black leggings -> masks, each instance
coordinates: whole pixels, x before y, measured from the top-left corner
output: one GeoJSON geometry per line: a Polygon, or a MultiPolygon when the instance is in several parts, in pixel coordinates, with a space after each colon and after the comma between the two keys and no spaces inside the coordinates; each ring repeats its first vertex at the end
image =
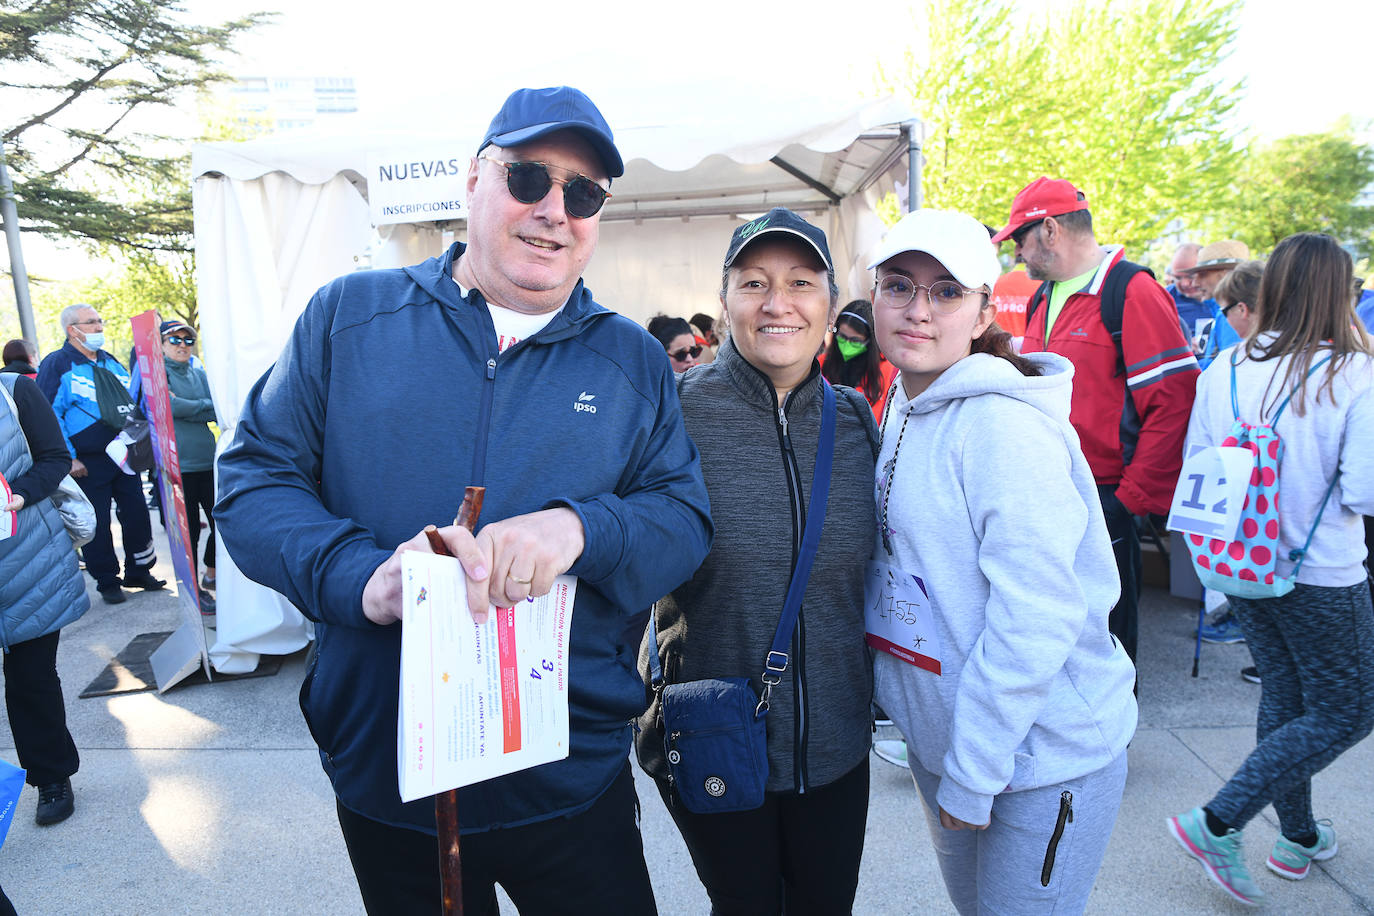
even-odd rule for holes
{"type": "Polygon", "coordinates": [[[199,576],[198,554],[199,538],[202,527],[201,512],[205,514],[205,524],[209,529],[204,555],[204,561],[207,568],[215,568],[215,549],[216,541],[212,511],[215,500],[214,470],[205,471],[182,472],[182,482],[189,532],[193,580],[199,576]]]}
{"type": "Polygon", "coordinates": [[[848,914],[853,908],[865,835],[869,790],[869,759],[867,754],[861,763],[838,780],[802,794],[794,792],[767,793],[762,807],[752,811],[702,815],[687,811],[665,781],[657,781],[659,791],[690,852],[699,877],[711,898],[713,916],[765,916],[785,912],[790,916],[848,914]]]}

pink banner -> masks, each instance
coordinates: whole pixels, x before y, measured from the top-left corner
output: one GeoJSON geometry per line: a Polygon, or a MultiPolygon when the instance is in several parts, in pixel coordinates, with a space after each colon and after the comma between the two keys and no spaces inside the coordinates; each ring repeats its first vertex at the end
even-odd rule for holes
{"type": "Polygon", "coordinates": [[[190,595],[199,609],[199,590],[196,573],[191,564],[189,529],[179,466],[167,378],[157,312],[150,310],[131,318],[142,388],[141,405],[147,413],[152,426],[154,455],[158,472],[159,490],[175,574],[183,595],[190,595]]]}

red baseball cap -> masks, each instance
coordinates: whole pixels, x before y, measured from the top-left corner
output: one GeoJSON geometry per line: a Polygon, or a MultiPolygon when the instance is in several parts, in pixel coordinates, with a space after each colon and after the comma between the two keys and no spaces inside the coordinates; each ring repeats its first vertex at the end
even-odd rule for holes
{"type": "Polygon", "coordinates": [[[1047,178],[1042,176],[1029,184],[1019,192],[1013,202],[1009,224],[991,238],[992,244],[999,244],[1023,226],[1049,217],[1088,209],[1088,203],[1085,196],[1067,180],[1047,178]]]}

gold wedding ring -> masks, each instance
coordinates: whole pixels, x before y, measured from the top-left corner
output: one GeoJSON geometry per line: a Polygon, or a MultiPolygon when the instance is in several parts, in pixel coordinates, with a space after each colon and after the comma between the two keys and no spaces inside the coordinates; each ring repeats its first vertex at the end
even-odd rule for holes
{"type": "Polygon", "coordinates": [[[508,574],[508,579],[522,585],[529,585],[532,583],[532,579],[524,579],[517,577],[512,574],[508,574]]]}

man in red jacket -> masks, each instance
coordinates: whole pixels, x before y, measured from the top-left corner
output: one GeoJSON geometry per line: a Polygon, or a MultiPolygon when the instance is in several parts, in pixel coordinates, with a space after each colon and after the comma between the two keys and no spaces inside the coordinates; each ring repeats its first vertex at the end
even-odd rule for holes
{"type": "Polygon", "coordinates": [[[1167,513],[1182,461],[1182,451],[1199,369],[1170,296],[1147,272],[1136,273],[1126,286],[1119,351],[1102,319],[1102,290],[1109,274],[1123,263],[1121,246],[1099,246],[1094,236],[1088,201],[1070,182],[1041,177],[1022,190],[1014,200],[1008,225],[993,237],[994,244],[1009,238],[1016,244],[1016,260],[1025,264],[1030,278],[1050,283],[1044,299],[1027,323],[1022,352],[1052,351],[1067,357],[1075,366],[1070,418],[1096,480],[1121,579],[1122,594],[1109,619],[1109,628],[1135,660],[1141,561],[1134,516],[1167,513]]]}

